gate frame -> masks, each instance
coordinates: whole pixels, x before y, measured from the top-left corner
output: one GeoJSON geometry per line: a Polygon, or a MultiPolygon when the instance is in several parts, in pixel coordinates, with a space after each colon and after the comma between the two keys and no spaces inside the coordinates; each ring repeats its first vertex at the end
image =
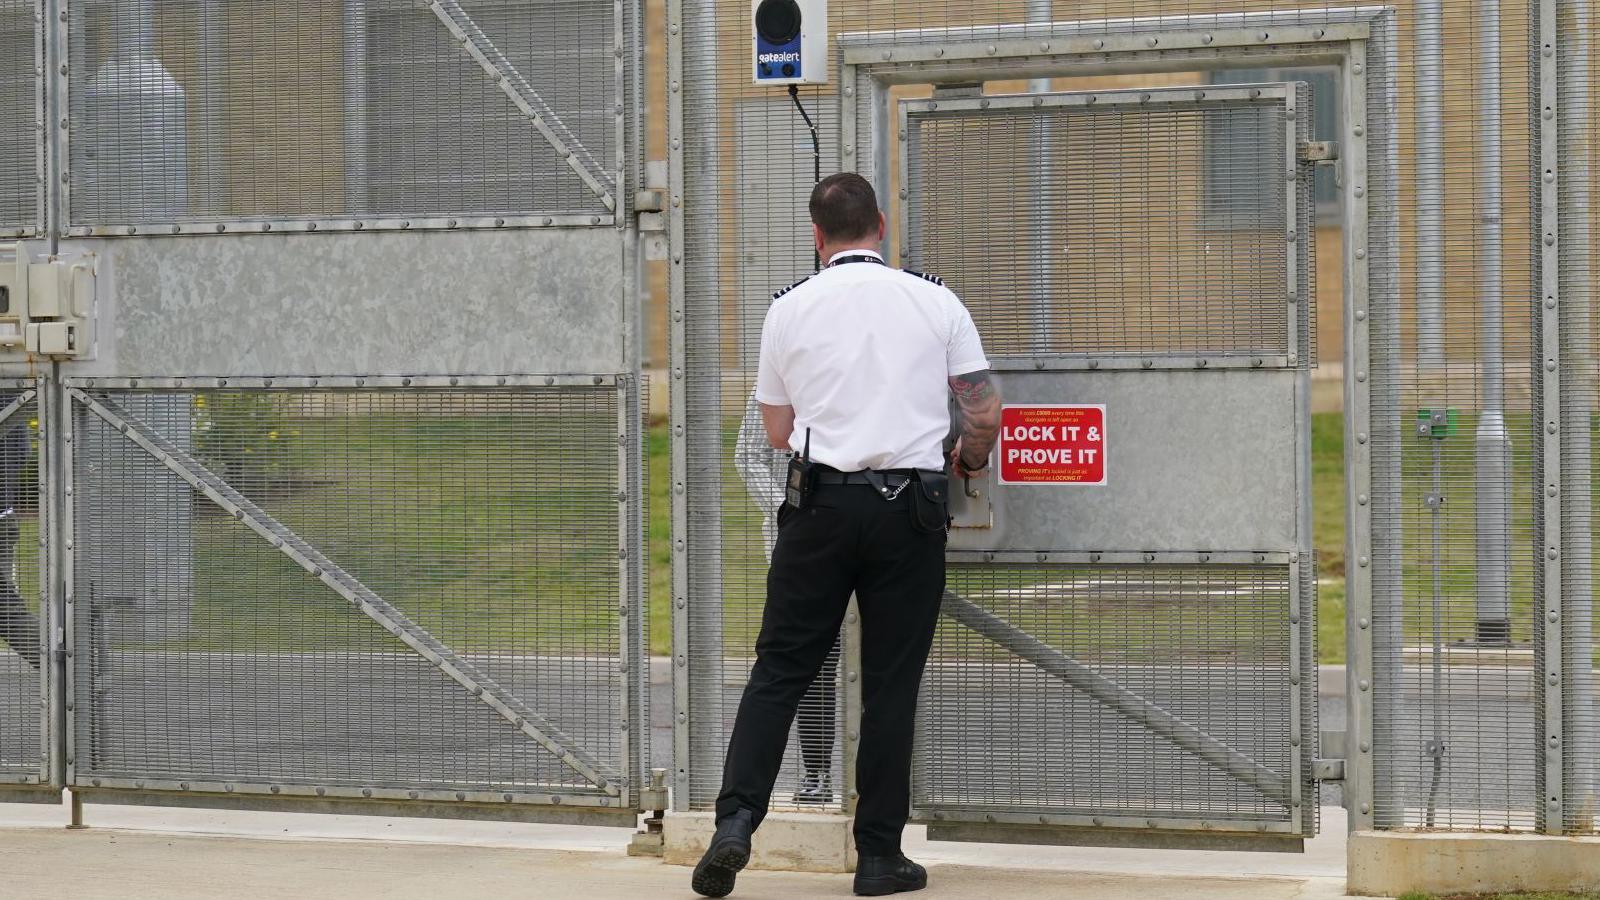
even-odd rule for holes
{"type": "MultiPolygon", "coordinates": [[[[57,780],[71,795],[74,827],[82,824],[82,803],[424,817],[634,827],[640,811],[665,806],[665,796],[650,783],[648,759],[641,753],[648,697],[630,696],[639,677],[632,664],[647,640],[645,586],[633,575],[632,530],[640,499],[631,451],[641,428],[639,381],[629,374],[556,374],[513,376],[68,377],[53,380],[61,412],[54,426],[59,430],[60,514],[55,517],[59,567],[51,584],[58,590],[61,628],[53,629],[63,647],[58,709],[67,715],[57,743],[61,764],[57,780]],[[482,390],[541,389],[555,385],[608,388],[617,397],[618,647],[615,676],[618,681],[619,772],[625,777],[613,793],[592,784],[565,790],[506,791],[365,787],[282,783],[109,777],[79,774],[76,767],[75,666],[71,656],[83,641],[76,633],[74,583],[74,410],[78,405],[90,416],[93,391],[238,389],[341,392],[371,390],[476,388],[482,390]]],[[[157,447],[149,446],[139,428],[99,417],[131,444],[128,449],[161,464],[264,539],[249,513],[205,491],[182,466],[157,447]]],[[[349,601],[330,575],[274,538],[272,545],[349,601]]],[[[440,669],[445,664],[412,647],[411,651],[440,669]]],[[[60,803],[59,789],[46,802],[60,803]]],[[[356,605],[371,618],[364,602],[356,605]]]]}
{"type": "MultiPolygon", "coordinates": [[[[857,115],[863,101],[873,110],[870,128],[879,135],[895,121],[888,88],[901,83],[932,84],[970,82],[987,76],[1012,79],[1216,70],[1241,66],[1337,66],[1341,89],[1342,318],[1345,332],[1346,610],[1348,725],[1343,748],[1325,748],[1334,759],[1318,761],[1317,772],[1336,773],[1342,758],[1348,830],[1373,828],[1374,766],[1374,682],[1391,691],[1394,686],[1374,677],[1372,546],[1371,347],[1368,154],[1390,163],[1380,195],[1399,184],[1394,167],[1396,114],[1390,102],[1383,140],[1368,148],[1367,68],[1376,63],[1393,84],[1395,13],[1389,6],[1349,8],[963,27],[960,39],[941,28],[846,33],[836,37],[841,169],[858,171],[861,136],[857,115]],[[1212,27],[1195,27],[1197,17],[1209,21],[1212,27]]],[[[687,811],[691,759],[688,729],[693,705],[687,669],[690,628],[686,490],[689,461],[685,444],[687,311],[684,257],[687,230],[683,208],[689,188],[685,162],[683,0],[668,0],[668,122],[671,246],[669,275],[672,513],[672,559],[674,810],[687,811]]],[[[845,617],[844,747],[847,812],[853,807],[855,788],[854,748],[859,732],[859,624],[845,617]]],[[[873,172],[885,178],[892,169],[887,140],[873,141],[873,172]]],[[[1398,309],[1378,309],[1385,322],[1398,321],[1398,309]]],[[[1392,390],[1393,374],[1378,372],[1379,383],[1392,390]]],[[[1397,253],[1396,235],[1379,236],[1397,253]]]]}
{"type": "MultiPolygon", "coordinates": [[[[913,790],[913,819],[933,825],[946,839],[984,841],[990,825],[1044,826],[1060,829],[1127,828],[1185,832],[1184,836],[1161,844],[1193,847],[1195,830],[1219,832],[1202,842],[1208,847],[1232,844],[1277,850],[1315,831],[1304,804],[1309,764],[1302,743],[1310,684],[1302,684],[1305,642],[1316,610],[1307,604],[1301,554],[1310,555],[1309,402],[1309,363],[1299,357],[1306,331],[1299,290],[1303,245],[1315,240],[1315,234],[1302,234],[1298,179],[1309,177],[1310,165],[1299,154],[1307,119],[1297,114],[1303,84],[1295,81],[1196,86],[1055,90],[1045,92],[941,96],[936,86],[933,98],[892,101],[899,138],[893,175],[899,177],[898,244],[903,253],[910,246],[913,119],[966,113],[981,121],[984,112],[1045,109],[1150,110],[1218,103],[1239,110],[1276,105],[1284,111],[1284,139],[1263,178],[1278,178],[1286,165],[1290,180],[1281,209],[1289,239],[1284,263],[1286,310],[1281,346],[1247,354],[1153,352],[1133,354],[1047,351],[1015,352],[989,360],[996,372],[1124,371],[1226,369],[1288,373],[1294,376],[1296,543],[1290,547],[1179,552],[947,549],[946,564],[1013,563],[1268,565],[1283,569],[1289,604],[1282,637],[1286,640],[1289,691],[1286,715],[1289,767],[1280,794],[1261,783],[1260,764],[1184,721],[1165,722],[1165,711],[1085,666],[1082,683],[1068,679],[1076,689],[1099,698],[1101,690],[1121,695],[1108,706],[1283,804],[1287,814],[1281,819],[1221,813],[1203,819],[1128,809],[1109,814],[972,811],[935,807],[921,811],[913,790]]],[[[966,602],[946,592],[945,614],[1027,661],[1043,668],[1039,659],[975,626],[958,611],[966,602]]],[[[1064,653],[1058,661],[1064,667],[1074,664],[1064,653]]]]}
{"type": "MultiPolygon", "coordinates": [[[[1347,517],[1346,615],[1348,724],[1342,751],[1347,827],[1352,831],[1373,828],[1373,662],[1370,494],[1372,484],[1368,225],[1367,74],[1369,43],[1375,31],[1393,29],[1393,11],[1385,6],[1342,9],[1212,15],[1213,28],[1195,28],[1194,15],[982,27],[971,29],[985,35],[951,41],[941,29],[873,32],[839,35],[841,156],[844,169],[856,171],[860,160],[859,105],[866,102],[872,111],[872,171],[883,187],[892,167],[884,134],[897,117],[889,107],[892,85],[981,81],[990,76],[1008,79],[1216,70],[1236,67],[1331,65],[1339,68],[1343,119],[1340,140],[1344,240],[1342,244],[1347,517]],[[995,64],[1003,59],[1020,65],[1002,68],[995,64]]],[[[846,736],[857,734],[861,706],[859,696],[846,691],[846,736]]],[[[854,797],[854,740],[846,742],[845,793],[854,797]]],[[[859,648],[859,625],[846,621],[846,646],[859,648]]],[[[987,814],[973,814],[973,822],[991,821],[987,814]]]]}

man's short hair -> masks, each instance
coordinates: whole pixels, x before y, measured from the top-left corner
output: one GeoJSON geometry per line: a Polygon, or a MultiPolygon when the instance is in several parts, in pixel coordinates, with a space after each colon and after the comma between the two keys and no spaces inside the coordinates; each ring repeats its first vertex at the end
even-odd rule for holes
{"type": "Polygon", "coordinates": [[[873,187],[864,177],[855,173],[837,173],[821,180],[814,188],[810,196],[809,210],[812,221],[820,228],[825,239],[831,241],[847,241],[877,236],[880,223],[880,212],[873,187]]]}

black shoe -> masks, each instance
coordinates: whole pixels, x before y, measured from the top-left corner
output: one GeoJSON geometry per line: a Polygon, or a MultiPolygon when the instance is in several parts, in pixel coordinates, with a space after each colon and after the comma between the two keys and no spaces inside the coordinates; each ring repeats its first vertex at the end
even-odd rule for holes
{"type": "Polygon", "coordinates": [[[924,868],[901,854],[893,856],[862,856],[858,858],[854,882],[854,893],[859,896],[882,896],[896,893],[923,890],[927,884],[927,874],[924,868]]]}
{"type": "Polygon", "coordinates": [[[692,879],[692,889],[705,897],[725,897],[733,891],[737,873],[747,865],[751,854],[751,838],[754,828],[754,814],[748,810],[742,809],[720,821],[706,852],[695,868],[692,879]]]}
{"type": "Polygon", "coordinates": [[[802,779],[799,787],[794,794],[794,803],[803,806],[818,806],[830,804],[835,799],[831,786],[831,775],[823,771],[808,771],[802,779]]]}

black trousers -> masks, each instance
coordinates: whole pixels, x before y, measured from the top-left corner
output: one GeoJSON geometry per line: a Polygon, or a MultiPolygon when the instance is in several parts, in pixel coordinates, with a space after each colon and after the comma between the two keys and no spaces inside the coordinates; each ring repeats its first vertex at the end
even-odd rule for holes
{"type": "Polygon", "coordinates": [[[916,701],[943,594],[945,534],[918,532],[912,523],[910,490],[888,502],[868,485],[820,485],[803,511],[784,506],[768,578],[768,594],[752,672],[741,701],[726,758],[723,786],[716,807],[719,820],[742,808],[753,811],[758,825],[765,815],[799,701],[811,686],[835,640],[852,592],[861,612],[863,705],[857,763],[856,847],[860,855],[896,855],[910,804],[910,769],[916,701]]]}

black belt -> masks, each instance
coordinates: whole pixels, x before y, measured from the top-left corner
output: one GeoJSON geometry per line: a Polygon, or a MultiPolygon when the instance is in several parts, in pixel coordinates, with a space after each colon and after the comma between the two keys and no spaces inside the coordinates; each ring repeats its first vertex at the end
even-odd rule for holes
{"type": "Polygon", "coordinates": [[[816,471],[815,476],[819,484],[838,484],[843,485],[858,484],[871,486],[878,491],[887,499],[895,500],[914,479],[913,475],[891,470],[880,471],[866,470],[854,472],[844,472],[828,469],[816,471]]]}
{"type": "MultiPolygon", "coordinates": [[[[844,472],[823,470],[816,473],[817,483],[826,484],[859,484],[868,485],[873,484],[866,471],[854,472],[844,472]]],[[[883,478],[886,483],[897,486],[911,480],[911,476],[887,471],[876,473],[883,478]]]]}

